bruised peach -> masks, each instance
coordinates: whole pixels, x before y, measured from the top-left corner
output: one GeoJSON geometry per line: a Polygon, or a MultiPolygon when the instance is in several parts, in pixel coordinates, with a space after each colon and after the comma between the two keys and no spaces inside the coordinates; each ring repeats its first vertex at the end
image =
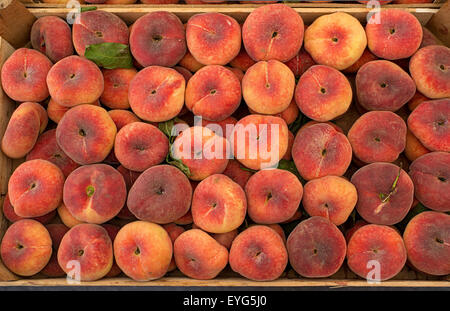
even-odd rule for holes
{"type": "Polygon", "coordinates": [[[309,53],[303,48],[301,48],[299,52],[290,60],[284,63],[291,69],[291,70],[294,74],[295,78],[300,78],[301,75],[312,66],[316,64],[309,53]]]}
{"type": "Polygon", "coordinates": [[[193,194],[191,211],[194,223],[200,228],[211,233],[223,233],[231,231],[238,228],[243,222],[247,211],[247,201],[244,190],[236,183],[226,176],[221,174],[215,174],[208,177],[199,183],[193,194]]]}
{"type": "Polygon", "coordinates": [[[450,99],[441,99],[439,100],[425,101],[418,106],[410,115],[407,121],[409,129],[426,148],[432,151],[441,151],[450,152],[450,99]]]}
{"type": "Polygon", "coordinates": [[[115,217],[124,205],[126,198],[126,185],[123,177],[117,170],[110,166],[105,164],[92,164],[83,166],[75,170],[68,176],[64,185],[64,204],[72,215],[78,220],[84,222],[100,224],[105,222],[115,217]]]}
{"type": "Polygon", "coordinates": [[[351,181],[355,186],[358,192],[358,201],[356,207],[359,215],[365,220],[370,223],[384,225],[392,225],[398,223],[405,218],[412,205],[414,196],[414,186],[412,181],[408,174],[402,169],[395,165],[390,163],[380,163],[372,163],[361,168],[352,176],[351,181]]]}
{"type": "Polygon", "coordinates": [[[248,168],[255,170],[259,170],[265,168],[274,167],[285,154],[288,146],[288,129],[286,123],[283,119],[278,117],[253,114],[240,119],[235,126],[233,132],[232,137],[234,146],[233,150],[235,158],[242,164],[248,168]]]}
{"type": "Polygon", "coordinates": [[[372,53],[381,58],[392,60],[407,58],[417,51],[421,43],[423,34],[421,24],[415,16],[409,12],[401,9],[385,9],[376,14],[371,17],[366,26],[366,31],[368,47],[372,53]]]}
{"type": "Polygon", "coordinates": [[[344,114],[348,109],[352,101],[352,90],[349,82],[344,75],[337,70],[331,67],[320,65],[316,65],[309,68],[300,78],[295,91],[295,100],[302,113],[313,120],[323,122],[331,120],[344,114]]]}
{"type": "Polygon", "coordinates": [[[267,61],[261,61],[250,67],[246,72],[242,81],[242,91],[244,100],[250,109],[257,113],[266,114],[277,114],[287,109],[293,97],[295,85],[295,78],[291,70],[284,64],[276,60],[271,60],[267,61]]]}
{"type": "Polygon", "coordinates": [[[352,156],[352,149],[350,143],[344,134],[340,133],[332,126],[325,123],[318,123],[310,126],[297,133],[292,149],[292,157],[297,169],[302,177],[307,180],[322,177],[328,175],[333,175],[342,176],[347,170],[350,164],[352,156]]]}
{"type": "Polygon", "coordinates": [[[251,58],[250,57],[243,46],[242,46],[238,55],[229,62],[229,65],[234,68],[241,69],[243,73],[244,72],[256,62],[251,58]]]}
{"type": "Polygon", "coordinates": [[[186,88],[185,99],[186,107],[196,115],[211,121],[221,121],[231,116],[237,109],[241,101],[241,86],[239,80],[232,71],[222,66],[214,65],[210,65],[202,68],[196,72],[188,82],[186,88]]]}
{"type": "Polygon", "coordinates": [[[1,242],[1,258],[6,267],[14,273],[21,276],[30,276],[36,274],[46,266],[50,259],[52,251],[52,241],[49,233],[45,227],[40,223],[34,220],[29,219],[25,219],[13,223],[6,231],[1,242]]]}
{"type": "Polygon", "coordinates": [[[223,174],[229,177],[235,182],[241,186],[244,190],[246,184],[251,176],[252,176],[252,172],[243,166],[236,160],[232,159],[233,160],[229,160],[228,164],[223,174]]]}
{"type": "Polygon", "coordinates": [[[62,59],[55,64],[49,71],[46,79],[50,96],[55,101],[62,106],[71,107],[82,104],[92,103],[100,97],[104,89],[104,82],[102,73],[95,63],[83,57],[73,55],[62,59]]]}
{"type": "Polygon", "coordinates": [[[449,185],[450,179],[450,154],[445,152],[430,152],[418,158],[411,164],[409,173],[414,184],[414,193],[416,198],[427,207],[436,211],[446,212],[450,211],[450,208],[448,203],[450,199],[449,185]]]}
{"type": "Polygon", "coordinates": [[[26,159],[27,161],[37,159],[47,160],[47,161],[51,162],[60,168],[66,178],[72,171],[76,169],[79,165],[66,155],[62,149],[58,145],[56,139],[56,129],[52,129],[47,131],[40,135],[36,143],[31,151],[27,154],[26,159]]]}
{"type": "Polygon", "coordinates": [[[268,60],[274,59],[283,62],[290,60],[299,52],[303,42],[304,28],[304,24],[300,15],[293,9],[284,4],[271,4],[259,7],[252,11],[246,19],[242,28],[242,37],[245,48],[249,56],[255,61],[268,60]]]}
{"type": "Polygon", "coordinates": [[[356,18],[347,13],[341,12],[337,12],[332,14],[323,15],[315,19],[313,23],[305,30],[305,44],[304,46],[306,50],[317,64],[326,65],[334,68],[338,70],[343,70],[354,64],[362,55],[367,43],[366,35],[362,26],[356,18]]]}
{"type": "Polygon", "coordinates": [[[307,182],[304,187],[303,206],[307,213],[312,216],[319,216],[327,218],[334,224],[338,226],[346,222],[353,210],[357,202],[358,198],[357,191],[354,185],[344,178],[336,176],[325,176],[307,182]]]}
{"type": "Polygon", "coordinates": [[[129,86],[128,98],[132,111],[140,118],[147,121],[156,122],[163,122],[171,119],[178,115],[182,108],[184,103],[185,81],[184,77],[174,69],[157,66],[150,66],[140,71],[131,82],[129,86]]]}
{"type": "Polygon", "coordinates": [[[400,153],[405,149],[407,128],[405,123],[401,117],[394,113],[389,111],[372,111],[366,113],[359,118],[355,122],[348,132],[348,139],[352,146],[354,155],[360,160],[366,163],[381,162],[392,162],[397,159],[400,153]]]}
{"type": "Polygon", "coordinates": [[[418,270],[431,275],[448,275],[450,272],[450,262],[448,259],[450,256],[450,215],[431,211],[426,211],[415,216],[408,224],[404,232],[403,236],[409,262],[418,270]]]}
{"type": "Polygon", "coordinates": [[[114,146],[114,151],[117,158],[124,167],[130,170],[142,172],[148,168],[163,162],[167,155],[169,147],[169,142],[167,136],[156,127],[150,124],[142,122],[134,122],[125,126],[117,133],[114,146]]]}
{"type": "Polygon", "coordinates": [[[383,225],[368,224],[358,229],[349,240],[347,251],[347,263],[349,268],[356,274],[361,277],[370,281],[382,281],[390,279],[397,275],[401,271],[405,264],[407,258],[406,249],[404,244],[402,238],[396,230],[390,227],[383,225]]]}
{"type": "Polygon", "coordinates": [[[64,181],[64,176],[61,170],[54,164],[45,160],[37,159],[24,162],[14,171],[9,180],[8,185],[8,191],[10,200],[16,214],[22,217],[37,217],[42,216],[56,209],[61,202],[62,196],[62,192],[64,181]]]}
{"type": "Polygon", "coordinates": [[[76,20],[73,26],[72,33],[73,43],[76,51],[80,56],[84,56],[86,48],[90,45],[104,43],[108,42],[113,43],[118,43],[128,45],[128,35],[129,37],[128,27],[122,19],[112,13],[100,10],[82,12],[76,20]]]}
{"type": "Polygon", "coordinates": [[[180,271],[187,276],[196,279],[205,280],[214,278],[224,269],[228,262],[228,253],[227,249],[202,230],[196,229],[191,229],[181,234],[176,240],[174,244],[174,256],[176,264],[180,271]]]}
{"type": "Polygon", "coordinates": [[[375,110],[396,111],[409,101],[414,96],[416,89],[414,82],[409,75],[398,66],[392,62],[384,60],[376,60],[364,64],[358,71],[356,78],[356,87],[358,102],[361,106],[368,110],[375,110]]]}
{"type": "Polygon", "coordinates": [[[287,265],[288,261],[288,253],[281,237],[276,231],[266,226],[258,225],[250,227],[239,234],[234,240],[230,249],[229,262],[232,270],[238,273],[244,277],[256,281],[269,281],[274,280],[280,277],[287,265]]]}
{"type": "Polygon", "coordinates": [[[130,49],[133,56],[141,66],[145,67],[155,65],[167,67],[171,67],[175,65],[182,59],[186,52],[186,46],[185,29],[179,18],[174,14],[170,12],[159,11],[145,14],[135,21],[130,32],[130,49]]]}
{"type": "Polygon", "coordinates": [[[128,90],[130,82],[134,78],[137,73],[136,69],[132,68],[127,69],[125,68],[118,68],[116,69],[103,69],[104,89],[102,94],[100,100],[102,104],[109,108],[114,109],[128,109],[130,106],[128,100],[128,90]]]}
{"type": "Polygon", "coordinates": [[[46,77],[52,66],[52,62],[43,54],[35,50],[26,48],[20,48],[12,53],[10,57],[5,61],[1,69],[1,83],[3,91],[12,99],[16,101],[23,102],[31,101],[32,102],[39,102],[45,100],[49,95],[49,90],[46,83],[46,77]]]}
{"type": "Polygon", "coordinates": [[[301,201],[303,193],[303,188],[298,178],[292,173],[286,170],[276,169],[271,169],[260,171],[251,176],[245,187],[245,191],[248,203],[248,213],[250,217],[255,223],[262,224],[271,224],[283,222],[291,218],[297,210],[301,201]]]}
{"type": "Polygon", "coordinates": [[[219,174],[224,171],[228,163],[230,149],[230,145],[227,139],[216,134],[206,127],[195,126],[186,129],[181,132],[175,140],[171,150],[172,156],[182,162],[189,170],[189,179],[197,181],[202,180],[213,174],[219,174]]]}
{"type": "Polygon", "coordinates": [[[290,234],[287,240],[287,248],[289,256],[289,261],[294,270],[302,276],[310,278],[317,278],[330,276],[337,272],[344,262],[346,251],[346,242],[344,236],[334,224],[324,217],[314,216],[299,223],[290,234]]]}
{"type": "Polygon", "coordinates": [[[120,269],[128,276],[134,280],[139,281],[147,281],[157,279],[161,277],[166,273],[172,258],[173,248],[171,240],[165,229],[159,225],[150,222],[142,221],[136,221],[126,225],[120,229],[114,241],[114,253],[115,259],[120,269]]]}
{"type": "Polygon", "coordinates": [[[430,152],[430,150],[429,150],[423,146],[421,142],[414,136],[410,130],[407,131],[405,150],[404,149],[405,156],[409,159],[407,160],[413,161],[417,159],[419,157],[425,154],[430,152]]]}
{"type": "Polygon", "coordinates": [[[187,177],[181,171],[174,167],[169,165],[157,165],[148,169],[138,177],[128,193],[127,205],[129,209],[138,219],[163,224],[173,222],[186,214],[190,207],[192,194],[192,188],[187,177]]]}
{"type": "Polygon", "coordinates": [[[52,252],[51,257],[48,263],[40,272],[49,277],[62,277],[66,274],[61,268],[58,263],[57,256],[58,249],[62,239],[64,235],[68,232],[69,228],[62,224],[50,224],[46,226],[46,228],[50,235],[52,242],[52,252]]]}
{"type": "Polygon", "coordinates": [[[79,164],[85,165],[103,161],[112,149],[117,131],[115,124],[104,108],[91,105],[81,105],[71,109],[65,113],[64,117],[60,121],[56,129],[56,139],[59,146],[72,160],[79,164]]]}
{"type": "Polygon", "coordinates": [[[92,281],[100,279],[106,275],[111,269],[113,262],[113,253],[112,242],[106,230],[101,226],[94,224],[79,224],[68,231],[61,240],[57,255],[59,265],[70,278],[80,281],[92,281]]]}
{"type": "Polygon", "coordinates": [[[207,12],[209,13],[197,14],[189,18],[186,28],[186,39],[188,48],[193,57],[202,64],[209,65],[225,65],[235,58],[238,54],[241,48],[241,29],[237,21],[232,17],[216,12],[207,12]]]}
{"type": "Polygon", "coordinates": [[[35,49],[46,55],[53,62],[57,62],[63,58],[73,54],[72,36],[70,27],[64,20],[56,16],[44,16],[37,19],[33,24],[30,35],[30,39],[32,47],[35,49]]]}
{"type": "Polygon", "coordinates": [[[445,46],[431,45],[433,46],[428,46],[421,49],[411,57],[409,68],[412,77],[417,86],[418,91],[427,97],[435,99],[450,97],[450,48],[445,46]]]}
{"type": "MultiPolygon", "coordinates": [[[[24,157],[27,153],[31,151],[36,143],[40,132],[41,121],[37,110],[34,105],[24,105],[27,103],[23,103],[13,112],[3,135],[1,143],[1,149],[6,156],[16,159],[24,157]]],[[[32,103],[38,105],[40,104],[32,103]]]]}

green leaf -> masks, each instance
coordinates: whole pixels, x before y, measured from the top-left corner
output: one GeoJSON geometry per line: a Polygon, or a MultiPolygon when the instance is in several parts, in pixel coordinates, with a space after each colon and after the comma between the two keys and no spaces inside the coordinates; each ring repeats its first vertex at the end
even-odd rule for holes
{"type": "Polygon", "coordinates": [[[85,6],[87,7],[82,7],[80,8],[80,12],[92,11],[97,10],[97,7],[95,6],[85,6]]]}
{"type": "Polygon", "coordinates": [[[255,170],[242,166],[240,166],[240,169],[246,171],[250,172],[255,173],[258,171],[256,170],[255,170]]]}
{"type": "Polygon", "coordinates": [[[167,121],[158,123],[158,128],[170,139],[172,136],[172,131],[174,124],[174,120],[172,119],[167,121]]]}
{"type": "Polygon", "coordinates": [[[176,167],[182,171],[187,177],[190,177],[191,175],[190,169],[180,160],[176,159],[172,159],[174,158],[168,156],[168,157],[166,160],[167,163],[176,167]]]}
{"type": "Polygon", "coordinates": [[[133,63],[131,53],[128,45],[118,43],[104,42],[106,43],[92,44],[87,46],[85,52],[85,57],[90,60],[94,62],[99,66],[107,69],[124,68],[133,68],[133,63]]]}

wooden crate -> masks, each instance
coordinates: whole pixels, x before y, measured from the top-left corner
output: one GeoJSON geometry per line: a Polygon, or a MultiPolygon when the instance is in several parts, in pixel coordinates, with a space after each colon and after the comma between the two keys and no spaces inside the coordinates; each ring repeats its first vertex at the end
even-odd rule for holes
{"type": "MultiPolygon", "coordinates": [[[[104,279],[93,282],[81,282],[81,286],[141,286],[158,287],[162,286],[189,287],[215,287],[219,286],[228,287],[326,287],[330,288],[355,287],[450,287],[449,277],[426,277],[406,268],[396,279],[376,284],[370,284],[363,280],[359,279],[344,266],[333,278],[321,279],[310,279],[300,278],[292,271],[285,273],[280,279],[269,282],[257,282],[238,277],[237,274],[226,271],[213,280],[195,280],[182,276],[180,272],[175,272],[158,280],[147,282],[137,282],[127,277],[104,279]]],[[[256,6],[245,5],[212,6],[97,6],[101,9],[118,15],[128,23],[132,23],[138,18],[146,13],[161,10],[173,12],[185,22],[191,16],[197,13],[217,11],[232,16],[240,22],[244,21],[246,17],[256,6]]],[[[17,34],[22,33],[21,38],[28,36],[32,22],[37,17],[52,15],[63,17],[70,11],[65,8],[29,8],[29,13],[18,0],[12,0],[14,19],[20,19],[25,20],[13,29],[4,26],[4,22],[8,20],[4,10],[0,10],[0,34],[9,36],[12,44],[17,47],[23,46],[27,43],[20,43],[17,39],[17,34]],[[25,31],[27,36],[22,36],[25,31]]],[[[67,283],[66,278],[53,279],[45,278],[39,274],[30,278],[20,278],[9,271],[0,260],[0,286],[75,286],[67,283]]],[[[300,7],[294,8],[304,19],[305,23],[309,23],[319,16],[339,11],[346,12],[364,22],[368,8],[358,6],[334,8],[330,7],[300,7]]],[[[424,25],[438,19],[434,23],[438,28],[447,22],[449,6],[446,4],[444,15],[439,18],[438,8],[403,8],[416,16],[424,25]]],[[[1,192],[0,205],[1,207],[7,191],[7,182],[12,172],[23,160],[14,160],[7,158],[0,150],[0,188],[1,192]]],[[[0,138],[4,133],[9,119],[16,106],[15,102],[8,98],[0,87],[0,138]]],[[[14,51],[14,47],[0,36],[0,68],[4,62],[14,51]]],[[[0,240],[9,224],[0,209],[0,240]]]]}

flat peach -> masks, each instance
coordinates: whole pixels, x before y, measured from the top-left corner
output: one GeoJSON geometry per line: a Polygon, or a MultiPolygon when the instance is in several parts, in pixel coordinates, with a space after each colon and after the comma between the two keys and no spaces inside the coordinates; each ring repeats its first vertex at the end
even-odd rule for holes
{"type": "Polygon", "coordinates": [[[392,60],[407,58],[414,54],[421,44],[423,34],[421,24],[415,16],[406,10],[398,9],[387,9],[379,11],[379,14],[374,14],[368,22],[366,26],[366,31],[368,47],[372,53],[381,58],[392,60]]]}
{"type": "Polygon", "coordinates": [[[295,91],[295,100],[301,112],[310,118],[316,121],[323,122],[334,119],[344,114],[348,109],[352,101],[352,90],[349,82],[345,76],[337,70],[331,67],[320,65],[316,65],[309,68],[300,78],[295,91]]]}
{"type": "Polygon", "coordinates": [[[61,202],[64,182],[64,176],[61,170],[54,164],[45,160],[37,159],[24,162],[18,166],[11,176],[8,183],[8,191],[10,200],[16,214],[22,217],[37,217],[42,216],[56,209],[61,202]]]}
{"type": "Polygon", "coordinates": [[[332,126],[325,123],[320,123],[309,126],[297,133],[292,149],[292,157],[297,169],[302,177],[307,180],[318,178],[328,175],[333,175],[342,176],[347,170],[350,164],[352,156],[352,148],[346,136],[338,131],[332,126]]]}
{"type": "Polygon", "coordinates": [[[128,193],[127,205],[129,209],[138,219],[163,224],[174,222],[188,212],[191,203],[192,193],[192,188],[187,177],[178,169],[170,165],[157,165],[148,169],[138,177],[128,193]]]}
{"type": "Polygon", "coordinates": [[[135,76],[137,74],[137,70],[134,68],[120,68],[116,69],[104,69],[102,70],[104,81],[104,89],[102,94],[100,98],[101,103],[107,107],[114,109],[128,109],[130,106],[128,100],[128,91],[129,85],[131,81],[135,76]]]}
{"type": "Polygon", "coordinates": [[[221,174],[215,174],[208,177],[199,183],[193,194],[191,211],[194,223],[200,228],[208,232],[215,233],[225,233],[238,228],[243,223],[247,210],[247,201],[244,190],[236,183],[226,176],[221,174]]]}
{"type": "Polygon", "coordinates": [[[289,262],[295,271],[304,277],[313,278],[327,277],[332,275],[337,272],[344,262],[346,251],[346,242],[344,236],[335,225],[323,217],[314,216],[299,223],[290,234],[287,240],[287,248],[289,256],[289,262]]]}
{"type": "Polygon", "coordinates": [[[80,281],[94,281],[102,278],[110,271],[113,261],[113,251],[112,242],[106,230],[102,227],[95,224],[79,224],[68,231],[61,240],[57,255],[59,265],[70,278],[80,281]]]}
{"type": "Polygon", "coordinates": [[[283,222],[291,218],[297,210],[301,201],[303,193],[303,187],[298,178],[292,173],[286,170],[276,169],[271,169],[267,170],[262,170],[252,175],[245,186],[245,191],[248,203],[248,215],[255,223],[262,224],[271,224],[283,222]]]}
{"type": "Polygon", "coordinates": [[[241,48],[241,29],[237,21],[232,17],[216,12],[207,12],[209,13],[196,14],[188,20],[186,28],[186,39],[188,48],[193,57],[202,64],[209,65],[225,65],[235,58],[238,54],[241,48]]]}
{"type": "Polygon", "coordinates": [[[157,279],[161,277],[166,273],[172,258],[173,250],[172,242],[168,234],[164,228],[156,224],[144,221],[136,221],[126,225],[121,228],[114,241],[114,254],[116,262],[122,271],[129,277],[137,281],[147,281],[157,279]]]}
{"type": "Polygon", "coordinates": [[[227,249],[202,230],[196,229],[192,229],[181,234],[176,240],[174,244],[174,256],[177,266],[182,273],[189,277],[202,280],[213,279],[224,269],[228,262],[228,253],[227,249]]]}
{"type": "Polygon", "coordinates": [[[14,223],[6,230],[1,242],[1,258],[6,267],[14,273],[23,276],[30,276],[36,274],[46,266],[50,259],[52,252],[52,241],[49,233],[45,227],[40,223],[34,220],[29,219],[25,219],[14,223]]]}
{"type": "Polygon", "coordinates": [[[362,26],[356,18],[347,13],[339,12],[331,14],[323,15],[315,19],[313,23],[305,30],[305,44],[304,46],[306,50],[317,64],[326,65],[334,68],[338,70],[343,70],[354,64],[362,55],[367,43],[366,35],[362,26]]]}
{"type": "Polygon", "coordinates": [[[110,166],[105,164],[94,164],[80,167],[73,171],[67,178],[64,185],[64,192],[63,197],[64,203],[70,213],[78,220],[83,222],[99,224],[109,221],[116,216],[125,204],[126,196],[126,185],[123,177],[117,170],[110,166]]]}
{"type": "Polygon", "coordinates": [[[242,28],[242,37],[245,48],[249,56],[255,61],[268,60],[274,59],[283,62],[290,60],[298,53],[303,43],[304,25],[303,21],[300,15],[293,9],[284,4],[270,4],[257,8],[251,12],[246,19],[242,28]]]}
{"type": "Polygon", "coordinates": [[[283,241],[279,234],[274,230],[266,226],[260,225],[256,225],[248,228],[239,234],[234,240],[230,250],[229,261],[231,269],[244,277],[256,281],[269,281],[274,280],[280,277],[287,265],[288,261],[288,254],[283,241]]]}

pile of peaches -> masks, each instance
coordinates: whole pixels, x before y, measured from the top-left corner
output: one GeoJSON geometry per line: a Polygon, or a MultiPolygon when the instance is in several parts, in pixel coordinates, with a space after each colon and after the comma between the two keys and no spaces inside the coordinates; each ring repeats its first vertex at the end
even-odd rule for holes
{"type": "Polygon", "coordinates": [[[31,29],[31,48],[19,48],[4,62],[0,75],[3,91],[18,104],[2,137],[1,148],[6,157],[25,160],[11,173],[2,213],[11,222],[1,242],[1,260],[10,271],[21,276],[71,277],[85,282],[123,274],[137,281],[155,280],[176,269],[192,279],[213,279],[227,267],[249,280],[266,281],[278,279],[291,267],[300,276],[310,278],[332,277],[345,265],[358,277],[389,280],[407,268],[430,276],[450,275],[450,51],[409,12],[399,9],[384,9],[364,26],[354,16],[341,12],[320,16],[307,27],[298,12],[283,4],[269,4],[255,9],[241,26],[233,17],[218,13],[194,14],[184,25],[174,13],[159,11],[140,16],[131,26],[112,13],[99,10],[83,12],[72,27],[57,16],[40,17],[31,29]],[[128,53],[111,54],[108,46],[123,45],[128,53]],[[99,46],[106,48],[94,60],[87,51],[99,46]],[[128,54],[132,66],[118,67],[113,64],[123,64],[128,54]],[[201,117],[201,123],[193,124],[194,116],[201,117]],[[254,126],[256,134],[245,130],[254,126]]]}

